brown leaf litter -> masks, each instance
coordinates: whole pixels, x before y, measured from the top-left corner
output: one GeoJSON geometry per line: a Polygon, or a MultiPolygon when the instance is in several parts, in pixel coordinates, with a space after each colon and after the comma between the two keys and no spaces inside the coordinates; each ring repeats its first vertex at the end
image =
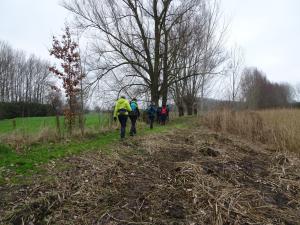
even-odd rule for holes
{"type": "Polygon", "coordinates": [[[141,137],[130,138],[114,146],[116,154],[111,157],[97,152],[92,152],[49,163],[47,167],[47,173],[38,177],[29,185],[0,187],[0,224],[29,224],[40,225],[44,224],[117,225],[129,224],[186,225],[212,224],[217,225],[252,224],[285,225],[300,224],[300,160],[295,156],[268,150],[263,146],[247,142],[213,132],[202,127],[196,127],[188,129],[180,129],[164,134],[149,135],[141,137]]]}

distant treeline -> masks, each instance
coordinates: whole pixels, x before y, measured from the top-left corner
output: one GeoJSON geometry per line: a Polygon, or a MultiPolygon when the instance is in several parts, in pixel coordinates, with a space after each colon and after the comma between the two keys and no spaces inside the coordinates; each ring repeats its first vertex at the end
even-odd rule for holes
{"type": "Polygon", "coordinates": [[[259,109],[274,108],[278,108],[289,107],[293,101],[293,92],[292,88],[289,84],[279,83],[269,81],[264,73],[256,68],[246,68],[243,72],[243,76],[241,82],[242,100],[245,104],[248,109],[259,109]]]}
{"type": "MultiPolygon", "coordinates": [[[[205,98],[203,101],[203,109],[204,111],[208,111],[224,109],[231,109],[244,110],[248,109],[253,110],[270,109],[283,108],[296,108],[300,109],[300,102],[291,102],[285,103],[282,105],[275,105],[275,104],[269,107],[261,108],[254,108],[249,107],[249,103],[248,103],[245,101],[234,101],[222,100],[205,98]]],[[[200,103],[201,99],[196,100],[200,103]]]]}
{"type": "Polygon", "coordinates": [[[294,102],[293,104],[292,102],[290,106],[293,108],[297,108],[300,109],[300,102],[294,102]]]}
{"type": "Polygon", "coordinates": [[[20,102],[14,103],[0,102],[0,119],[10,119],[18,117],[37,117],[50,116],[54,115],[54,112],[52,106],[47,104],[31,103],[20,102]]]}
{"type": "Polygon", "coordinates": [[[212,100],[209,102],[205,103],[205,107],[204,110],[213,110],[218,109],[216,110],[223,109],[229,109],[248,110],[246,109],[255,110],[274,109],[291,108],[296,109],[300,109],[300,102],[297,102],[287,103],[283,105],[274,105],[269,107],[261,108],[250,108],[247,102],[235,101],[236,102],[217,100],[212,100]]]}
{"type": "Polygon", "coordinates": [[[49,62],[42,60],[34,55],[27,56],[23,51],[13,49],[9,44],[0,40],[0,102],[25,102],[44,103],[48,100],[46,98],[50,84],[48,79],[50,74],[49,67],[49,62]]]}

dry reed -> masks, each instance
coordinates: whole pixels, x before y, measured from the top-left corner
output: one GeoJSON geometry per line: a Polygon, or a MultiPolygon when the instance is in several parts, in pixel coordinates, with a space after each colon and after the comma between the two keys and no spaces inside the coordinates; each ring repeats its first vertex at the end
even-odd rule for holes
{"type": "Polygon", "coordinates": [[[300,153],[300,110],[292,109],[280,109],[276,110],[250,111],[232,111],[228,110],[212,111],[206,114],[204,118],[204,123],[209,127],[215,130],[234,134],[251,139],[253,141],[258,141],[267,144],[273,145],[277,150],[284,151],[290,151],[300,153]]]}

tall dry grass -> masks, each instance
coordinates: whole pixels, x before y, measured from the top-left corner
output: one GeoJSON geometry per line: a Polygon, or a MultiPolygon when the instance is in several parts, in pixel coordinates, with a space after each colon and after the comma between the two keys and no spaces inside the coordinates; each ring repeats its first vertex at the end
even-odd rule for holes
{"type": "Polygon", "coordinates": [[[238,135],[244,137],[246,137],[252,140],[272,145],[278,150],[283,151],[290,151],[300,153],[300,110],[296,109],[276,109],[272,110],[252,111],[232,111],[228,110],[214,111],[207,113],[204,117],[204,123],[209,127],[217,131],[220,131],[238,135]]]}

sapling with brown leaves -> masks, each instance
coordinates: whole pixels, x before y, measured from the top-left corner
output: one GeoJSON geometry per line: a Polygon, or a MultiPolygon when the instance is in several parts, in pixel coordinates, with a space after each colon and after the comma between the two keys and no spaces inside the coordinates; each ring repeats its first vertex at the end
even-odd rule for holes
{"type": "Polygon", "coordinates": [[[72,39],[69,27],[65,27],[65,32],[62,36],[62,40],[58,40],[56,37],[53,37],[52,49],[50,49],[50,55],[61,61],[60,68],[58,68],[55,66],[50,67],[49,70],[56,76],[63,81],[63,89],[64,87],[66,98],[67,96],[68,108],[64,112],[65,117],[67,121],[69,133],[71,136],[73,127],[75,122],[77,103],[76,97],[80,92],[80,82],[85,76],[81,73],[79,48],[78,44],[74,41],[72,39]]]}

